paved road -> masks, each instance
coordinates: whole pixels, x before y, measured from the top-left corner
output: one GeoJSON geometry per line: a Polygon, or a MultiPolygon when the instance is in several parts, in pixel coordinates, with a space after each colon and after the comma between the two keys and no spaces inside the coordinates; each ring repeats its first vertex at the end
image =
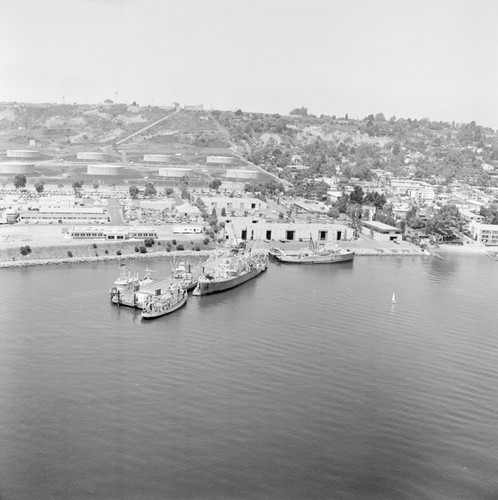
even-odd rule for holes
{"type": "Polygon", "coordinates": [[[108,204],[108,215],[110,219],[110,224],[117,226],[122,225],[126,225],[123,216],[123,211],[118,199],[109,199],[108,204]]]}
{"type": "Polygon", "coordinates": [[[152,127],[160,123],[179,111],[179,109],[176,109],[176,110],[164,117],[144,127],[132,134],[124,138],[117,141],[116,140],[116,145],[119,145],[140,134],[152,127]]]}

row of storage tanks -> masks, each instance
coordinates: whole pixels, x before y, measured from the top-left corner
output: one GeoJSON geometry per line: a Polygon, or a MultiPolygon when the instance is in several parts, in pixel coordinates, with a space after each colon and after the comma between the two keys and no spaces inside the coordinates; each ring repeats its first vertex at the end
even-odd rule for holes
{"type": "MultiPolygon", "coordinates": [[[[29,161],[19,161],[39,158],[40,156],[39,152],[34,150],[7,150],[6,154],[7,158],[14,158],[20,160],[18,161],[4,162],[0,162],[0,174],[35,174],[35,162],[29,161]]],[[[86,174],[97,176],[118,176],[123,174],[124,165],[106,163],[88,164],[86,174]]],[[[168,178],[180,178],[191,173],[193,168],[181,167],[165,167],[158,169],[158,176],[168,178]]],[[[258,176],[257,171],[237,169],[227,169],[225,176],[227,178],[240,179],[254,179],[258,176]]],[[[102,152],[77,152],[77,159],[87,161],[99,161],[106,162],[109,158],[109,154],[102,152]]],[[[154,163],[166,163],[170,161],[172,155],[162,154],[144,154],[143,161],[154,163]]],[[[215,157],[207,157],[208,163],[214,164],[218,163],[229,164],[234,158],[214,156],[215,157]]]]}

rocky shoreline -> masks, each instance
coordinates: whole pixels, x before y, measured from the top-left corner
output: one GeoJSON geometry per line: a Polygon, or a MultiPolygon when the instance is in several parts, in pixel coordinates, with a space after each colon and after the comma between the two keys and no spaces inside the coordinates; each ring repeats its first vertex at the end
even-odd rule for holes
{"type": "MultiPolygon", "coordinates": [[[[120,255],[87,256],[83,257],[48,258],[38,259],[4,261],[0,262],[0,269],[17,268],[36,266],[71,264],[112,261],[135,260],[142,260],[154,258],[183,255],[190,256],[208,256],[212,254],[214,249],[195,251],[191,250],[175,251],[158,251],[147,253],[139,253],[120,255]]],[[[355,249],[357,257],[368,256],[380,256],[389,257],[412,256],[429,256],[433,254],[424,250],[406,249],[382,249],[358,248],[355,249]]]]}

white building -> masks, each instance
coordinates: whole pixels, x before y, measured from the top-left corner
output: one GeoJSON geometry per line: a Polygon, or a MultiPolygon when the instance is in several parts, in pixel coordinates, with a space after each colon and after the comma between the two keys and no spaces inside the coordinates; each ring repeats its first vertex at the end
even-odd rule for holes
{"type": "Polygon", "coordinates": [[[74,226],[67,231],[69,236],[75,239],[94,239],[117,240],[133,240],[149,238],[157,238],[157,233],[153,226],[139,226],[135,227],[121,226],[108,226],[104,227],[92,226],[74,226]]]}
{"type": "Polygon", "coordinates": [[[469,223],[469,230],[474,240],[487,246],[498,246],[498,225],[487,224],[483,224],[477,221],[473,221],[469,223]]]}
{"type": "Polygon", "coordinates": [[[104,223],[108,223],[108,217],[106,211],[100,207],[74,207],[70,208],[56,208],[40,210],[30,210],[21,212],[19,216],[20,222],[33,222],[37,221],[42,222],[55,222],[60,223],[83,222],[104,223]]]}
{"type": "Polygon", "coordinates": [[[295,241],[308,241],[311,237],[314,241],[321,242],[327,242],[348,241],[354,239],[354,230],[347,226],[341,224],[319,223],[267,222],[263,220],[257,220],[244,217],[227,220],[225,225],[226,237],[228,239],[240,240],[295,241]]]}
{"type": "Polygon", "coordinates": [[[363,221],[362,233],[368,236],[377,241],[402,241],[402,232],[400,228],[395,227],[376,221],[363,221]]]}

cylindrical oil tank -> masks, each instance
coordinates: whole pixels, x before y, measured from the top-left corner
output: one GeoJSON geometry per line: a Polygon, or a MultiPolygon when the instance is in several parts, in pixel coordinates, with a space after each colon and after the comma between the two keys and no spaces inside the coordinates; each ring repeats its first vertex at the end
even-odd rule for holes
{"type": "Polygon", "coordinates": [[[32,159],[39,158],[40,155],[38,151],[32,150],[7,150],[6,155],[10,158],[32,159]]]}
{"type": "Polygon", "coordinates": [[[78,152],[77,155],[77,160],[98,161],[107,161],[108,157],[107,153],[101,152],[78,152]]]}
{"type": "Polygon", "coordinates": [[[34,163],[24,162],[2,162],[0,165],[0,174],[30,174],[34,173],[34,163]]]}
{"type": "Polygon", "coordinates": [[[87,165],[87,174],[90,175],[115,176],[119,175],[123,173],[123,165],[105,164],[87,165]]]}

